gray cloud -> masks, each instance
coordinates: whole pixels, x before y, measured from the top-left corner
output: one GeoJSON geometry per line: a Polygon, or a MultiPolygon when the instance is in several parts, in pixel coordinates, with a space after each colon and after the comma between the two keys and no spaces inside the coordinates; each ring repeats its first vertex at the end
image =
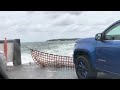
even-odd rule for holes
{"type": "Polygon", "coordinates": [[[90,11],[51,11],[12,11],[1,11],[0,14],[0,31],[1,33],[0,38],[3,39],[6,37],[9,39],[20,38],[22,42],[43,41],[48,40],[48,39],[67,38],[81,38],[93,36],[98,32],[100,32],[103,30],[112,23],[117,20],[120,19],[120,12],[115,12],[95,11],[92,12],[90,11]]]}

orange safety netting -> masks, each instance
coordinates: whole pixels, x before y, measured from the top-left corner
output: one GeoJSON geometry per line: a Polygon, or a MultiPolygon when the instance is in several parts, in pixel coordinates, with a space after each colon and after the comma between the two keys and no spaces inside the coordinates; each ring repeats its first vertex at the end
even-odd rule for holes
{"type": "Polygon", "coordinates": [[[43,52],[41,52],[37,50],[31,50],[31,55],[34,61],[37,65],[42,65],[44,67],[51,67],[60,68],[67,67],[74,68],[73,58],[68,56],[62,56],[50,54],[43,52]]]}

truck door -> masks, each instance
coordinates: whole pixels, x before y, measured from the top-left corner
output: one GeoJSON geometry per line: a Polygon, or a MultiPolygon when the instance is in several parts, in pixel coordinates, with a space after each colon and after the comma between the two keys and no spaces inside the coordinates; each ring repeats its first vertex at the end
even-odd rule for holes
{"type": "Polygon", "coordinates": [[[101,70],[110,72],[118,74],[120,74],[120,23],[113,25],[112,27],[107,30],[106,31],[104,34],[104,40],[102,41],[97,41],[96,52],[96,60],[97,58],[96,62],[97,60],[96,65],[96,67],[101,70]]]}

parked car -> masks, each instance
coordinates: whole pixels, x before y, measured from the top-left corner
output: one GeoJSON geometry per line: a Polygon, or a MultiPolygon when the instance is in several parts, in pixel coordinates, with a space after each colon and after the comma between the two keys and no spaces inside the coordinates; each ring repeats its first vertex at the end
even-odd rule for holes
{"type": "Polygon", "coordinates": [[[82,39],[77,40],[74,48],[73,59],[74,60],[76,73],[78,78],[80,79],[97,78],[97,73],[99,72],[103,72],[113,76],[120,77],[120,20],[111,25],[101,33],[96,34],[96,36],[95,37],[82,39]]]}
{"type": "Polygon", "coordinates": [[[6,71],[7,67],[6,69],[7,66],[5,56],[3,52],[1,50],[0,52],[0,79],[8,79],[8,75],[7,75],[6,71]]]}

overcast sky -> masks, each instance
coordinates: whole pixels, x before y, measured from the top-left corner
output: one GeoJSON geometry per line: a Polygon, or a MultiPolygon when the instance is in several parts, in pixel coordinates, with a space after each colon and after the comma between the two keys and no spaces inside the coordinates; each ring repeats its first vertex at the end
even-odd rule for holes
{"type": "Polygon", "coordinates": [[[111,24],[116,21],[120,19],[120,12],[118,11],[0,11],[0,38],[1,40],[7,37],[7,39],[21,39],[21,42],[28,42],[45,41],[50,39],[67,38],[82,38],[91,37],[98,33],[102,31],[111,24]]]}

